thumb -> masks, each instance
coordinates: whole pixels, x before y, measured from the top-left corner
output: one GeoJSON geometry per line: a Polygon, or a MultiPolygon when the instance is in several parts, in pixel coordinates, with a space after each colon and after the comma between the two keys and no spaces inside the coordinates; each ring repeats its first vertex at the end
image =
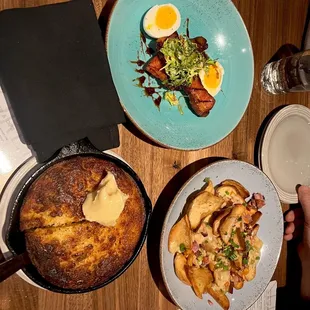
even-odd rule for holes
{"type": "Polygon", "coordinates": [[[310,187],[306,186],[300,186],[298,189],[298,197],[302,207],[304,213],[305,221],[305,225],[309,227],[310,229],[310,187]]]}

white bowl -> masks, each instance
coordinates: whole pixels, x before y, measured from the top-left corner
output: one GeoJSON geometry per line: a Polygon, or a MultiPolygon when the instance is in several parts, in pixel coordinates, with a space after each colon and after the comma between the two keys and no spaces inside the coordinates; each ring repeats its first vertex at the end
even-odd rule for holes
{"type": "Polygon", "coordinates": [[[234,179],[242,184],[252,193],[257,192],[263,194],[266,200],[266,205],[260,210],[263,214],[259,222],[260,226],[258,233],[259,238],[263,241],[264,245],[261,251],[261,258],[258,264],[256,277],[250,282],[246,282],[241,290],[234,290],[233,294],[227,294],[230,301],[230,310],[244,310],[251,306],[259,297],[264,291],[268,285],[276,268],[282,245],[283,233],[283,217],[281,205],[277,192],[271,181],[261,170],[250,164],[235,160],[224,160],[210,165],[202,169],[193,176],[180,190],[174,199],[167,213],[164,223],[161,237],[160,254],[161,269],[165,285],[173,301],[183,310],[203,310],[207,309],[214,310],[220,310],[221,308],[211,296],[207,294],[203,295],[203,300],[199,299],[194,293],[192,288],[182,283],[177,277],[174,270],[173,256],[168,250],[168,237],[171,229],[178,219],[184,207],[187,198],[191,193],[200,188],[205,184],[203,180],[208,177],[212,180],[215,185],[226,179],[234,179]],[[213,302],[212,306],[208,305],[208,300],[213,302]]]}

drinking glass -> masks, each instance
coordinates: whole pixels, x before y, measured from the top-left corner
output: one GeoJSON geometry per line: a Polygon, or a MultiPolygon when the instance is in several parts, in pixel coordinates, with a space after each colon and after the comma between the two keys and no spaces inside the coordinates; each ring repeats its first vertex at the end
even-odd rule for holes
{"type": "Polygon", "coordinates": [[[268,92],[272,94],[276,94],[292,92],[301,92],[310,91],[310,49],[296,54],[292,56],[283,58],[277,61],[266,64],[262,72],[261,77],[261,82],[264,89],[268,92]]]}

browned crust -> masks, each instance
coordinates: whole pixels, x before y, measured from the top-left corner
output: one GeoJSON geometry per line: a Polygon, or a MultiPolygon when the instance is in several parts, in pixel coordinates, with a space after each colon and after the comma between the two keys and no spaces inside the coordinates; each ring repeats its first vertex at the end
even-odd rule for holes
{"type": "Polygon", "coordinates": [[[197,115],[203,117],[208,116],[209,112],[213,107],[215,103],[215,100],[208,92],[203,86],[198,76],[195,76],[192,83],[189,87],[183,87],[184,91],[188,94],[190,103],[192,108],[197,115]]]}
{"type": "Polygon", "coordinates": [[[159,52],[151,58],[146,64],[143,69],[155,78],[160,80],[161,81],[165,81],[169,78],[168,77],[164,69],[162,68],[164,67],[166,63],[163,54],[160,52],[159,52]]]}
{"type": "Polygon", "coordinates": [[[129,176],[121,169],[112,163],[95,157],[76,157],[69,160],[65,160],[50,167],[31,185],[25,198],[21,209],[20,218],[20,228],[22,231],[40,227],[64,225],[84,220],[84,216],[82,212],[82,205],[88,193],[94,191],[102,179],[108,171],[114,174],[117,183],[120,189],[125,193],[131,195],[132,188],[135,184],[129,176]]]}
{"type": "Polygon", "coordinates": [[[168,39],[178,38],[178,34],[179,33],[175,32],[170,35],[170,36],[158,38],[156,41],[156,50],[159,51],[163,46],[165,41],[168,39]]]}
{"type": "Polygon", "coordinates": [[[85,289],[102,283],[117,273],[132,256],[139,240],[144,226],[145,216],[144,202],[139,189],[133,179],[125,172],[112,163],[95,157],[75,157],[75,158],[58,163],[46,170],[31,187],[25,199],[21,212],[21,227],[25,232],[27,250],[32,262],[42,276],[51,283],[62,288],[73,289],[85,289]],[[108,170],[114,175],[119,188],[130,197],[126,201],[125,207],[114,227],[105,227],[97,223],[85,221],[81,208],[88,192],[94,190],[108,170]],[[64,196],[57,198],[59,194],[64,196]]]}

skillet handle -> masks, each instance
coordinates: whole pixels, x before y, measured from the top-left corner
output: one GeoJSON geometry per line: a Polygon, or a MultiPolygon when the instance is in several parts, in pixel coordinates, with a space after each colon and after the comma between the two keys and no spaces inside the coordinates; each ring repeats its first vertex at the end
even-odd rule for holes
{"type": "Polygon", "coordinates": [[[12,275],[25,266],[30,263],[30,260],[26,252],[24,253],[13,257],[7,260],[0,264],[0,282],[4,281],[5,280],[12,275]]]}
{"type": "Polygon", "coordinates": [[[89,138],[84,138],[68,145],[63,147],[60,151],[56,158],[57,159],[59,159],[67,157],[73,155],[89,153],[102,154],[102,152],[93,146],[91,142],[87,139],[89,138]]]}

